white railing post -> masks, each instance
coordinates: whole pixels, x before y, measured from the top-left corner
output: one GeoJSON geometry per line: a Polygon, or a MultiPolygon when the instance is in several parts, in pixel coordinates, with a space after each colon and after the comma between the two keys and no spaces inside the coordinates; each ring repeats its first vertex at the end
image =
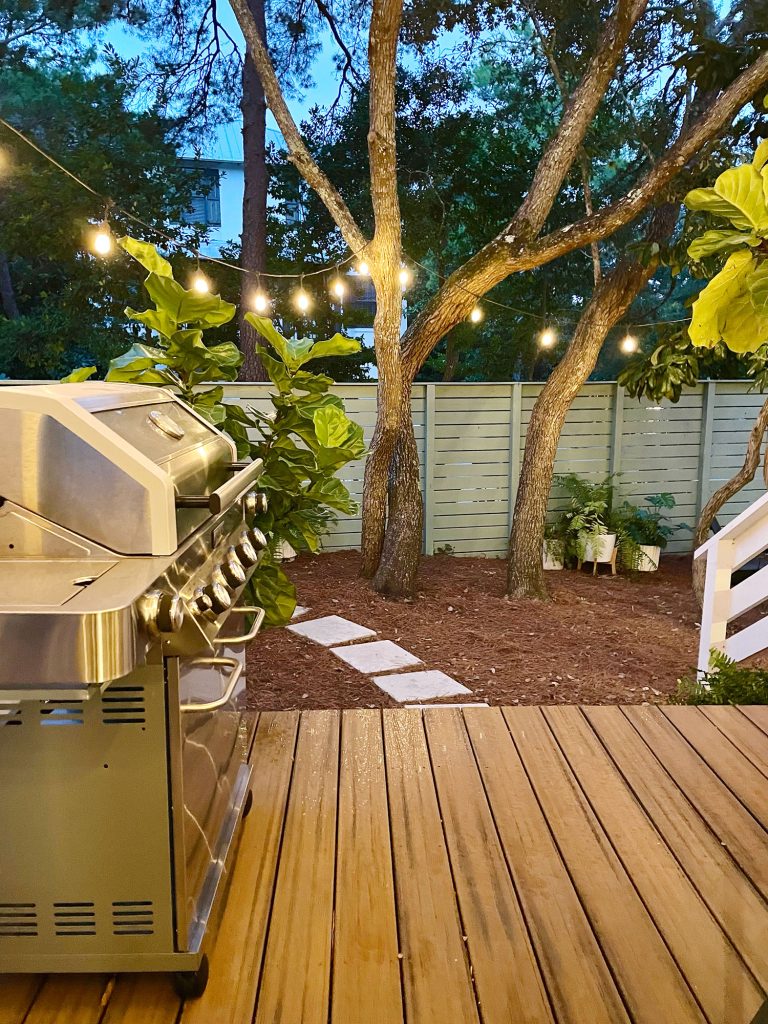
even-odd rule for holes
{"type": "Polygon", "coordinates": [[[699,673],[707,672],[710,668],[710,654],[713,649],[724,650],[727,627],[730,615],[731,597],[731,579],[733,563],[733,540],[727,537],[717,541],[707,552],[706,579],[703,599],[698,664],[699,673]]]}

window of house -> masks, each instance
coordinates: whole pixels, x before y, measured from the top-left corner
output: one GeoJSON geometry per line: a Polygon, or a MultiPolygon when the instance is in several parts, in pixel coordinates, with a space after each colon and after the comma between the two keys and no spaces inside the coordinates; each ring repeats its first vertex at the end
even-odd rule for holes
{"type": "Polygon", "coordinates": [[[196,168],[189,168],[195,173],[198,183],[192,197],[190,208],[183,218],[184,223],[194,223],[209,226],[221,226],[220,181],[219,169],[211,168],[203,170],[196,168]]]}

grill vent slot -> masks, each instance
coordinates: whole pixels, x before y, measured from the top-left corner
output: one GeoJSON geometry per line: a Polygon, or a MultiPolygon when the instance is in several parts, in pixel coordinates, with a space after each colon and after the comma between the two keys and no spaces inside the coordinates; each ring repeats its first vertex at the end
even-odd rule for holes
{"type": "Polygon", "coordinates": [[[36,904],[32,903],[0,903],[0,938],[7,937],[38,936],[38,920],[36,904]]]}
{"type": "Polygon", "coordinates": [[[78,701],[49,700],[40,710],[40,725],[45,726],[82,726],[84,722],[84,716],[83,701],[78,701]]]}
{"type": "Polygon", "coordinates": [[[154,933],[154,911],[152,901],[114,901],[112,905],[112,930],[114,935],[150,935],[154,933]]]}
{"type": "Polygon", "coordinates": [[[140,686],[110,686],[101,698],[102,708],[102,720],[104,725],[144,724],[146,712],[145,708],[144,687],[140,686]]]}
{"type": "MultiPolygon", "coordinates": [[[[20,706],[13,710],[7,710],[7,712],[0,715],[0,725],[9,726],[18,726],[22,725],[22,707],[20,706]]],[[[0,711],[5,711],[5,709],[0,709],[0,711]]]]}
{"type": "Polygon", "coordinates": [[[56,936],[84,936],[96,934],[96,917],[93,902],[59,902],[53,904],[54,910],[54,927],[56,936]]]}

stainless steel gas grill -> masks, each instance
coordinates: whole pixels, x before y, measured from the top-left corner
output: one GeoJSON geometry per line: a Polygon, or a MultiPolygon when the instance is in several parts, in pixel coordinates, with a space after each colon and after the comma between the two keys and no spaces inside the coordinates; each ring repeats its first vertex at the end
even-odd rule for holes
{"type": "Polygon", "coordinates": [[[200,993],[208,976],[204,942],[211,931],[249,791],[248,731],[238,704],[244,685],[244,644],[258,632],[264,611],[237,603],[267,541],[251,523],[266,501],[254,489],[262,463],[238,464],[233,443],[166,390],[133,385],[91,384],[0,388],[0,971],[174,971],[184,994],[200,993]]]}

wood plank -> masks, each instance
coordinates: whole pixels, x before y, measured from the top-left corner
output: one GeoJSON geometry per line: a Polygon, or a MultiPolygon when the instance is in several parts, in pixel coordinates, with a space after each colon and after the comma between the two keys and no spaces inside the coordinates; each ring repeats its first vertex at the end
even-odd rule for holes
{"type": "Polygon", "coordinates": [[[507,860],[514,879],[558,1024],[619,1024],[629,1019],[608,967],[556,846],[501,713],[499,709],[465,709],[464,718],[507,860]]]}
{"type": "Polygon", "coordinates": [[[768,898],[768,877],[765,869],[766,857],[766,840],[764,830],[711,769],[706,764],[658,709],[639,706],[628,706],[621,709],[653,753],[744,871],[763,895],[768,898]]]}
{"type": "Polygon", "coordinates": [[[175,1024],[181,1005],[181,1001],[174,991],[170,977],[164,974],[158,975],[146,974],[144,975],[123,975],[118,978],[108,1004],[102,1024],[144,1024],[175,1024]]]}
{"type": "Polygon", "coordinates": [[[251,759],[253,770],[252,783],[253,805],[245,820],[222,919],[210,957],[210,979],[203,997],[185,1004],[181,1020],[183,1024],[250,1024],[253,1016],[278,862],[280,843],[290,783],[299,717],[298,712],[263,712],[258,723],[251,759]]]}
{"type": "Polygon", "coordinates": [[[0,976],[0,1024],[21,1024],[45,980],[45,976],[26,974],[0,976]]]}
{"type": "Polygon", "coordinates": [[[104,975],[51,975],[47,979],[24,1020],[24,1024],[98,1024],[111,992],[112,980],[104,975]]]}
{"type": "Polygon", "coordinates": [[[339,745],[339,714],[335,711],[315,711],[301,714],[296,752],[296,761],[289,799],[264,965],[255,1018],[257,1024],[326,1024],[329,1011],[339,745]]]}
{"type": "Polygon", "coordinates": [[[768,788],[765,777],[717,727],[696,708],[681,706],[670,706],[663,709],[663,713],[670,720],[716,774],[753,814],[764,827],[768,826],[768,788]]]}
{"type": "Polygon", "coordinates": [[[539,708],[503,708],[508,726],[585,910],[591,921],[635,1024],[656,1024],[660,1021],[701,1022],[704,1018],[687,985],[553,738],[539,708]]]}
{"type": "Polygon", "coordinates": [[[749,720],[736,709],[730,706],[701,706],[699,709],[731,742],[764,776],[768,776],[768,738],[759,727],[749,720]]]}
{"type": "Polygon", "coordinates": [[[460,711],[442,709],[424,712],[427,739],[464,930],[474,974],[476,993],[485,1024],[507,1024],[511,1021],[539,1024],[553,1020],[518,899],[497,834],[460,711]],[[504,956],[505,970],[499,971],[499,955],[504,956]]]}
{"type": "Polygon", "coordinates": [[[583,711],[628,784],[678,860],[763,988],[768,992],[768,906],[678,786],[669,776],[620,710],[612,707],[586,707],[583,711]]]}
{"type": "Polygon", "coordinates": [[[768,734],[768,705],[756,705],[752,706],[739,706],[740,712],[765,733],[768,734]]]}
{"type": "Polygon", "coordinates": [[[547,707],[543,712],[558,743],[646,907],[709,1020],[746,1020],[755,1013],[762,1000],[762,992],[701,898],[666,845],[597,739],[588,722],[577,707],[547,707]]]}
{"type": "Polygon", "coordinates": [[[435,790],[420,712],[398,709],[383,711],[387,777],[398,917],[407,1021],[412,1024],[479,1024],[479,1020],[435,790]]]}
{"type": "Polygon", "coordinates": [[[339,789],[337,865],[331,1020],[336,1024],[360,1021],[369,1024],[402,1024],[403,1012],[396,913],[384,760],[381,714],[376,710],[350,710],[343,713],[339,789]]]}

